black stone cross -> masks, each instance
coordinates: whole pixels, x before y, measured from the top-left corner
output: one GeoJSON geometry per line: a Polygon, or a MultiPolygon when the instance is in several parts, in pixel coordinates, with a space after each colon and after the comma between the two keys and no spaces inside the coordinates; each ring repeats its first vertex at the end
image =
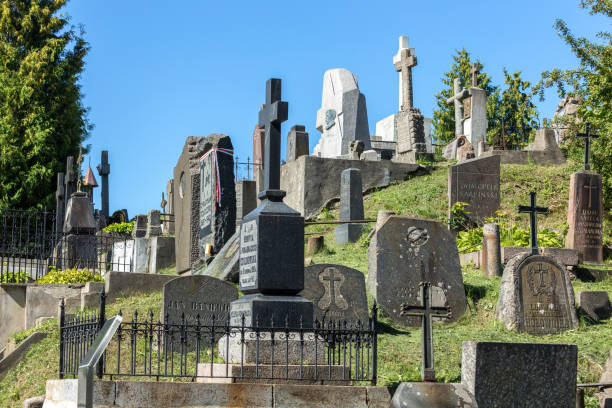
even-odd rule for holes
{"type": "Polygon", "coordinates": [[[590,170],[590,139],[595,139],[600,137],[599,135],[591,134],[590,123],[587,122],[585,126],[585,133],[578,133],[577,136],[585,139],[585,156],[584,160],[585,170],[590,170]]]}
{"type": "Polygon", "coordinates": [[[281,200],[285,194],[280,189],[280,160],[281,138],[281,123],[287,120],[288,116],[288,103],[281,100],[281,79],[271,78],[266,83],[266,102],[259,113],[259,126],[265,128],[264,172],[264,190],[259,193],[258,197],[261,199],[281,200]]]}
{"type": "Polygon", "coordinates": [[[434,358],[433,354],[432,317],[450,317],[451,311],[449,307],[432,306],[431,301],[431,283],[426,281],[420,283],[421,289],[422,305],[408,305],[403,302],[400,306],[401,310],[399,315],[422,317],[422,373],[421,371],[422,380],[426,382],[435,382],[434,358]]]}
{"type": "Polygon", "coordinates": [[[537,222],[536,215],[539,213],[544,214],[548,214],[549,210],[547,207],[536,207],[536,192],[530,192],[530,206],[519,205],[518,208],[519,213],[530,213],[530,237],[531,251],[532,255],[538,254],[537,237],[537,222]]]}
{"type": "Polygon", "coordinates": [[[473,63],[470,71],[472,75],[472,87],[477,87],[478,83],[478,75],[480,68],[478,63],[473,63]]]}

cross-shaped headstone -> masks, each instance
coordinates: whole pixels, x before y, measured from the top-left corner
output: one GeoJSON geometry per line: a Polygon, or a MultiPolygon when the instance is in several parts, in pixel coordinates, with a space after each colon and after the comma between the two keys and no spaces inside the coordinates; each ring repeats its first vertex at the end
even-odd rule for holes
{"type": "Polygon", "coordinates": [[[585,152],[584,165],[585,170],[590,170],[590,139],[594,139],[599,138],[599,135],[591,134],[590,124],[588,121],[585,126],[585,133],[578,133],[577,136],[580,137],[585,138],[585,152]]]}
{"type": "Polygon", "coordinates": [[[394,64],[396,71],[401,73],[401,81],[402,99],[403,103],[400,108],[402,111],[407,110],[413,107],[412,75],[412,67],[417,66],[417,59],[414,53],[414,49],[407,46],[407,36],[404,46],[407,48],[401,48],[398,52],[394,59],[394,64]]]}
{"type": "Polygon", "coordinates": [[[477,63],[473,63],[470,71],[472,75],[472,87],[477,87],[478,83],[478,75],[480,68],[479,64],[477,63]]]}
{"type": "Polygon", "coordinates": [[[166,209],[167,201],[165,199],[164,192],[161,193],[162,200],[160,206],[162,208],[162,212],[165,214],[166,213],[166,209]]]}
{"type": "Polygon", "coordinates": [[[434,356],[433,354],[432,317],[450,317],[451,308],[443,306],[432,306],[431,299],[431,283],[426,281],[420,283],[421,291],[422,304],[418,305],[408,305],[403,302],[400,306],[401,310],[399,315],[422,317],[422,370],[421,375],[423,381],[430,382],[435,381],[434,356]]]}
{"type": "Polygon", "coordinates": [[[530,239],[531,251],[532,255],[538,254],[537,237],[537,220],[536,215],[539,213],[544,214],[548,214],[549,210],[547,207],[536,207],[536,192],[530,192],[530,206],[519,205],[518,208],[519,213],[530,213],[530,239]]]}
{"type": "Polygon", "coordinates": [[[281,123],[287,120],[288,116],[288,103],[281,100],[281,79],[271,78],[266,83],[266,101],[259,113],[259,126],[265,128],[264,172],[264,189],[257,195],[261,199],[281,199],[284,195],[280,190],[280,160],[281,138],[281,123]]]}

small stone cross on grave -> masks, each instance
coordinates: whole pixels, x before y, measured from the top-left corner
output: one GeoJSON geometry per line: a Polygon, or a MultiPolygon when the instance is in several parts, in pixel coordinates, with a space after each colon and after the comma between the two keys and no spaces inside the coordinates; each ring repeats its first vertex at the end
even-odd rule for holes
{"type": "Polygon", "coordinates": [[[585,149],[584,170],[590,170],[590,140],[593,139],[599,138],[600,136],[591,133],[590,125],[591,124],[587,122],[585,126],[585,133],[578,133],[577,136],[585,139],[585,149]]]}
{"type": "Polygon", "coordinates": [[[403,36],[400,40],[400,49],[394,59],[394,64],[396,71],[401,73],[402,106],[399,108],[403,111],[408,110],[413,107],[412,71],[412,67],[417,66],[417,59],[414,53],[414,48],[408,48],[408,38],[403,36]]]}
{"type": "Polygon", "coordinates": [[[420,283],[421,289],[422,305],[408,305],[403,302],[400,306],[401,310],[399,315],[422,317],[422,373],[421,371],[422,380],[426,382],[435,382],[435,376],[433,346],[433,334],[432,317],[450,317],[451,308],[442,306],[432,306],[431,301],[432,296],[431,291],[431,283],[426,281],[420,283]]]}
{"type": "Polygon", "coordinates": [[[548,214],[549,210],[547,207],[536,207],[536,192],[530,192],[530,206],[519,205],[518,208],[519,213],[530,213],[530,237],[531,251],[532,255],[538,255],[537,236],[537,221],[536,216],[538,213],[543,214],[548,214]]]}
{"type": "Polygon", "coordinates": [[[265,128],[264,181],[264,189],[259,193],[258,197],[263,200],[272,198],[279,200],[283,198],[285,193],[280,190],[280,160],[281,138],[281,123],[288,119],[288,103],[281,100],[281,79],[271,78],[266,83],[266,101],[259,113],[259,126],[265,128]]]}
{"type": "Polygon", "coordinates": [[[473,63],[470,71],[472,75],[472,87],[477,87],[478,85],[478,76],[480,69],[480,65],[477,63],[473,63]]]}

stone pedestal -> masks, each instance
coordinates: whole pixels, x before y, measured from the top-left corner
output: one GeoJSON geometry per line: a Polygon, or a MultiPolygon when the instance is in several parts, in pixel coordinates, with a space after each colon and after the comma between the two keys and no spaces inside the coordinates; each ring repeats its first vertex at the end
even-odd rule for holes
{"type": "Polygon", "coordinates": [[[136,215],[134,222],[134,228],[132,233],[132,237],[135,238],[142,238],[146,236],[147,230],[147,216],[143,214],[138,214],[140,215],[136,215]]]}
{"type": "Polygon", "coordinates": [[[592,171],[583,170],[572,174],[570,181],[570,186],[568,212],[568,223],[569,227],[566,239],[566,247],[578,250],[582,254],[584,262],[603,263],[602,230],[602,216],[603,212],[602,191],[602,176],[592,171]]]}
{"type": "Polygon", "coordinates": [[[245,364],[247,365],[216,363],[212,364],[208,363],[198,364],[198,375],[208,377],[198,377],[197,382],[202,383],[244,383],[283,384],[310,385],[316,384],[343,385],[349,383],[351,379],[349,369],[339,365],[318,365],[315,370],[315,365],[299,365],[291,364],[287,365],[280,361],[275,363],[274,368],[268,365],[245,364]]]}
{"type": "MultiPolygon", "coordinates": [[[[245,295],[231,304],[230,323],[233,326],[241,326],[242,322],[242,316],[244,316],[244,324],[248,327],[253,326],[282,328],[287,327],[303,327],[307,328],[313,326],[313,304],[308,300],[299,296],[271,296],[260,294],[245,295]]],[[[303,281],[303,271],[302,273],[302,283],[303,281]]]]}
{"type": "Polygon", "coordinates": [[[304,125],[294,125],[291,129],[288,135],[287,141],[286,156],[286,162],[292,161],[303,155],[309,155],[309,136],[305,129],[304,125]]]}
{"type": "Polygon", "coordinates": [[[162,235],[161,221],[160,212],[159,210],[150,210],[148,214],[148,218],[146,234],[145,236],[148,238],[155,237],[162,235]]]}
{"type": "Polygon", "coordinates": [[[63,231],[65,235],[62,243],[58,247],[61,251],[61,262],[57,266],[63,269],[78,268],[95,268],[97,261],[97,239],[95,234],[96,228],[96,222],[93,213],[93,207],[85,192],[75,192],[71,196],[68,202],[64,223],[63,231]]]}
{"type": "Polygon", "coordinates": [[[285,332],[276,332],[274,339],[274,347],[272,349],[271,332],[259,332],[259,342],[254,331],[245,331],[245,340],[242,344],[240,331],[236,331],[228,337],[224,336],[219,339],[218,348],[220,356],[229,363],[240,364],[241,360],[245,364],[271,364],[274,353],[274,364],[285,364],[286,360],[290,364],[300,364],[300,358],[304,364],[315,364],[320,365],[325,364],[325,350],[326,344],[323,338],[319,337],[315,343],[314,333],[303,333],[304,340],[302,345],[299,332],[289,332],[288,340],[285,332]]]}
{"type": "Polygon", "coordinates": [[[503,268],[502,270],[500,239],[500,228],[498,224],[489,223],[484,225],[483,230],[483,248],[481,252],[483,257],[481,265],[483,275],[489,277],[498,276],[502,276],[503,268]]]}

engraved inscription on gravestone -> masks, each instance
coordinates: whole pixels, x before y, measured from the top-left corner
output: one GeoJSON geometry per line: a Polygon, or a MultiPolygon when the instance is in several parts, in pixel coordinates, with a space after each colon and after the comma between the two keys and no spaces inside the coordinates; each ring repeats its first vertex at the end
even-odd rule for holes
{"type": "Polygon", "coordinates": [[[252,220],[242,224],[240,238],[240,284],[241,288],[246,289],[257,286],[257,264],[258,248],[257,225],[257,220],[252,220]]]}
{"type": "Polygon", "coordinates": [[[600,175],[594,172],[584,170],[572,174],[570,181],[570,196],[568,208],[568,231],[566,239],[566,247],[578,250],[582,255],[585,262],[603,263],[602,236],[602,215],[603,211],[602,198],[602,179],[600,175]]]}
{"type": "Polygon", "coordinates": [[[464,117],[462,118],[466,119],[471,117],[471,97],[467,97],[463,102],[464,110],[464,117]]]}
{"type": "Polygon", "coordinates": [[[112,271],[123,272],[131,272],[134,254],[134,240],[126,240],[113,243],[112,266],[112,271]]]}
{"type": "Polygon", "coordinates": [[[247,303],[237,303],[232,306],[230,316],[230,326],[242,326],[242,318],[244,315],[244,324],[246,328],[252,326],[252,312],[251,305],[247,303]]]}
{"type": "Polygon", "coordinates": [[[526,261],[519,269],[521,281],[523,316],[523,330],[532,334],[545,334],[561,332],[571,328],[566,308],[568,304],[567,295],[563,287],[563,272],[555,265],[542,260],[526,261]]]}
{"type": "Polygon", "coordinates": [[[201,240],[212,232],[212,217],[214,201],[213,192],[214,189],[213,156],[214,155],[210,154],[200,161],[200,177],[201,181],[200,202],[200,240],[201,240]]]}

